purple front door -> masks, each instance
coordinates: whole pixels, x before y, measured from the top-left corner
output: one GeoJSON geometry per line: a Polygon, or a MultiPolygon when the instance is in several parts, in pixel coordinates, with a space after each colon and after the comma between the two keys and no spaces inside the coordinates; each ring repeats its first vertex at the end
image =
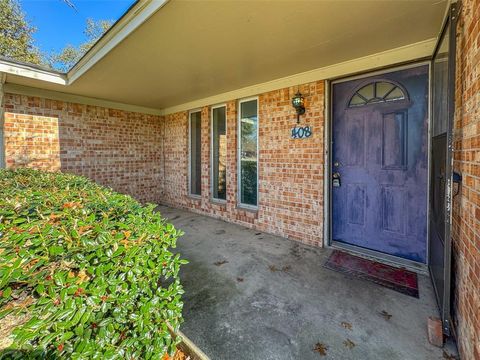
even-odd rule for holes
{"type": "Polygon", "coordinates": [[[428,65],[365,78],[333,84],[332,174],[332,240],[423,263],[426,261],[427,217],[427,157],[428,65]]]}

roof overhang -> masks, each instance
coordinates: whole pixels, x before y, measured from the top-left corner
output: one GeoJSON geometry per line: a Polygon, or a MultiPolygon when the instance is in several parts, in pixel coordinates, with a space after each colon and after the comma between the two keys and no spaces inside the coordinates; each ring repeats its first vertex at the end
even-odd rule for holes
{"type": "Polygon", "coordinates": [[[94,45],[69,71],[67,75],[70,84],[72,83],[97,63],[101,59],[146,21],[170,0],[144,0],[142,1],[137,1],[94,45]]]}
{"type": "Polygon", "coordinates": [[[61,85],[68,85],[66,74],[55,72],[47,69],[43,69],[30,64],[14,62],[4,59],[0,59],[0,73],[9,74],[11,77],[14,76],[41,81],[48,83],[56,84],[61,85]]]}
{"type": "Polygon", "coordinates": [[[402,0],[378,1],[284,1],[280,2],[258,1],[205,1],[151,0],[137,2],[128,11],[67,74],[58,73],[32,66],[0,60],[0,71],[7,74],[5,91],[25,92],[29,88],[38,88],[52,96],[55,92],[79,99],[83,97],[112,104],[127,104],[151,113],[172,112],[241,97],[316,80],[327,79],[431,56],[449,1],[428,0],[411,2],[402,0]]]}

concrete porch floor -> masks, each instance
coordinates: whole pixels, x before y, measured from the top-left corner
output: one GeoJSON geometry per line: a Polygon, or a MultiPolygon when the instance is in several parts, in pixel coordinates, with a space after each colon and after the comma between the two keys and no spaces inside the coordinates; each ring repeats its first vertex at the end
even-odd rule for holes
{"type": "MultiPolygon", "coordinates": [[[[180,276],[185,289],[184,323],[181,330],[212,359],[270,360],[297,359],[444,359],[443,350],[430,345],[427,340],[426,323],[428,316],[438,316],[432,287],[428,276],[419,275],[420,298],[416,299],[363,280],[353,278],[321,267],[331,251],[307,246],[285,239],[186,211],[160,206],[158,211],[185,234],[178,242],[178,250],[190,263],[182,268],[180,276]],[[318,342],[326,347],[326,357],[313,350],[318,342]],[[391,315],[390,320],[381,315],[383,311],[391,315]]],[[[454,347],[451,343],[446,350],[447,354],[454,352],[454,347]]]]}

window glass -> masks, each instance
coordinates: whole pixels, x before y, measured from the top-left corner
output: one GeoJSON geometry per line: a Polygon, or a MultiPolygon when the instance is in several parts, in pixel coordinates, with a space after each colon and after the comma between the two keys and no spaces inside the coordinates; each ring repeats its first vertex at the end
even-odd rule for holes
{"type": "Polygon", "coordinates": [[[240,203],[246,205],[257,206],[257,182],[258,158],[257,139],[258,135],[257,100],[253,100],[240,102],[240,111],[239,128],[240,134],[239,139],[239,158],[240,162],[239,169],[240,174],[239,179],[239,187],[240,203]]]}
{"type": "Polygon", "coordinates": [[[212,111],[212,188],[213,198],[216,199],[226,200],[226,153],[227,149],[226,138],[226,109],[224,105],[223,107],[214,108],[212,111]]]}
{"type": "Polygon", "coordinates": [[[434,136],[443,134],[447,132],[448,108],[447,93],[448,95],[448,71],[449,63],[448,65],[449,49],[449,29],[447,29],[438,50],[433,63],[433,90],[432,88],[433,96],[432,112],[433,118],[433,134],[434,136]]]}
{"type": "Polygon", "coordinates": [[[190,193],[193,195],[201,195],[201,111],[190,113],[190,193]]]}
{"type": "Polygon", "coordinates": [[[350,102],[350,106],[363,105],[365,104],[365,100],[358,95],[354,95],[351,100],[350,102]]]}
{"type": "Polygon", "coordinates": [[[402,100],[405,98],[403,93],[401,89],[397,87],[393,90],[387,95],[385,96],[385,100],[402,100]]]}
{"type": "Polygon", "coordinates": [[[394,85],[390,83],[386,82],[377,82],[376,85],[376,97],[382,99],[390,93],[394,87],[394,85]]]}
{"type": "Polygon", "coordinates": [[[374,96],[374,88],[373,84],[368,84],[360,89],[359,91],[358,89],[358,94],[362,96],[363,98],[368,99],[372,99],[374,96]]]}
{"type": "Polygon", "coordinates": [[[354,94],[350,100],[348,105],[350,108],[354,107],[363,106],[363,105],[380,103],[390,101],[405,100],[406,96],[403,91],[403,90],[394,84],[384,81],[377,82],[373,82],[362,87],[354,94]]]}

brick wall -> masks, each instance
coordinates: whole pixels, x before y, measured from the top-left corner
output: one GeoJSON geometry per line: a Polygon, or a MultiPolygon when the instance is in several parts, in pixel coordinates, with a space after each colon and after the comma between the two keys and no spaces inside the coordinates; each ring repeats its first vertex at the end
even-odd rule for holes
{"type": "Polygon", "coordinates": [[[133,195],[142,201],[159,201],[159,184],[162,178],[160,165],[161,161],[160,140],[160,117],[93,106],[76,104],[46,99],[10,94],[4,94],[4,130],[6,166],[12,168],[27,166],[52,171],[60,170],[86,176],[103,185],[109,186],[117,191],[133,195]]]}
{"type": "Polygon", "coordinates": [[[291,100],[298,87],[286,88],[259,95],[259,195],[258,212],[242,209],[237,206],[237,129],[238,125],[237,110],[237,101],[227,101],[227,201],[223,204],[211,202],[210,175],[210,107],[202,107],[202,195],[200,199],[188,197],[188,112],[181,112],[165,116],[162,124],[164,154],[163,155],[165,176],[161,201],[166,204],[191,209],[195,211],[317,246],[321,246],[323,233],[324,109],[324,81],[318,81],[301,86],[300,90],[306,97],[306,113],[300,121],[313,127],[313,135],[310,139],[290,139],[290,131],[296,122],[295,112],[291,105],[291,100]]]}
{"type": "Polygon", "coordinates": [[[460,194],[454,198],[452,237],[454,248],[455,288],[455,321],[458,343],[462,359],[480,359],[480,91],[480,1],[476,0],[464,1],[457,32],[457,63],[456,100],[454,158],[454,168],[464,176],[460,194]]]}

